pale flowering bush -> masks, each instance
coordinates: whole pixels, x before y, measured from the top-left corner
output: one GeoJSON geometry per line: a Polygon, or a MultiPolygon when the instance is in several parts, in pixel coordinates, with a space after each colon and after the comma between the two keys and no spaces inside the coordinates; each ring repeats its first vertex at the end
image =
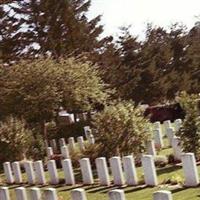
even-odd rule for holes
{"type": "Polygon", "coordinates": [[[8,118],[1,122],[0,123],[0,162],[11,161],[19,160],[23,159],[31,146],[33,139],[32,131],[26,127],[26,124],[24,120],[20,120],[16,118],[10,117],[8,117],[8,118]]]}
{"type": "Polygon", "coordinates": [[[119,155],[127,155],[132,153],[136,156],[139,155],[145,151],[145,142],[149,139],[150,135],[149,131],[150,124],[148,119],[144,118],[142,110],[138,107],[135,106],[133,102],[129,101],[122,101],[120,102],[115,102],[107,105],[103,111],[98,113],[94,116],[93,123],[94,128],[96,131],[94,132],[95,136],[95,140],[99,147],[99,152],[100,156],[104,156],[109,157],[119,155]]]}

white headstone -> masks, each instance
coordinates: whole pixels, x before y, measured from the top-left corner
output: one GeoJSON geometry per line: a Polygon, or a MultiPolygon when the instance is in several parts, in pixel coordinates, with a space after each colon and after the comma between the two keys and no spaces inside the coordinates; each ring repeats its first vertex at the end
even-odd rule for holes
{"type": "Polygon", "coordinates": [[[94,183],[92,171],[90,162],[89,158],[84,158],[80,160],[81,174],[82,172],[83,184],[89,185],[87,184],[92,184],[94,183]]]}
{"type": "Polygon", "coordinates": [[[49,189],[45,189],[44,192],[44,196],[45,198],[43,199],[50,200],[58,200],[56,189],[52,188],[47,188],[49,189]]]}
{"type": "Polygon", "coordinates": [[[108,169],[106,161],[106,158],[104,157],[99,157],[101,158],[96,158],[95,161],[97,172],[100,184],[101,185],[105,186],[109,186],[110,185],[110,181],[109,176],[108,169]]]}
{"type": "Polygon", "coordinates": [[[109,196],[109,200],[125,200],[125,195],[123,190],[118,189],[114,189],[114,190],[109,191],[108,196],[109,196]]]}
{"type": "Polygon", "coordinates": [[[50,144],[53,149],[53,152],[56,153],[58,151],[57,144],[55,139],[51,139],[53,140],[50,140],[50,144]]]}
{"type": "Polygon", "coordinates": [[[80,188],[76,189],[73,189],[71,192],[71,199],[74,200],[87,200],[86,195],[84,189],[80,188]]]}
{"type": "Polygon", "coordinates": [[[27,176],[28,184],[35,184],[35,175],[33,167],[33,162],[31,161],[26,161],[24,164],[25,169],[27,176]]]}
{"type": "Polygon", "coordinates": [[[193,153],[183,153],[182,156],[182,160],[183,168],[185,179],[185,185],[188,186],[197,186],[199,183],[199,179],[196,163],[195,157],[193,153]]]}
{"type": "Polygon", "coordinates": [[[85,190],[81,188],[77,188],[79,189],[75,189],[71,191],[71,199],[74,200],[87,200],[85,192],[85,190]]]}
{"type": "Polygon", "coordinates": [[[31,188],[30,190],[30,194],[31,200],[42,200],[42,198],[41,193],[39,188],[33,187],[35,188],[31,188]]]}
{"type": "Polygon", "coordinates": [[[156,156],[156,153],[154,140],[149,140],[147,143],[147,151],[148,155],[156,156]]]}
{"type": "Polygon", "coordinates": [[[170,191],[161,190],[161,191],[154,192],[153,195],[153,200],[172,200],[172,195],[170,191]]]}
{"type": "Polygon", "coordinates": [[[66,146],[65,138],[61,138],[60,137],[59,142],[60,147],[65,146],[66,146]]]}
{"type": "Polygon", "coordinates": [[[37,181],[37,183],[42,185],[46,184],[45,173],[44,172],[43,163],[41,160],[39,161],[34,162],[35,173],[37,181]]]}
{"type": "Polygon", "coordinates": [[[53,151],[52,147],[47,147],[47,155],[48,159],[52,159],[51,158],[53,155],[53,151]]]}
{"type": "Polygon", "coordinates": [[[83,136],[79,136],[78,138],[77,136],[77,141],[80,149],[81,151],[85,149],[83,136]]]}
{"type": "Polygon", "coordinates": [[[70,158],[69,153],[68,146],[62,146],[61,149],[61,153],[63,158],[65,159],[70,158]]]}
{"type": "Polygon", "coordinates": [[[161,129],[161,123],[158,121],[154,123],[154,127],[152,128],[157,129],[161,129]]]}
{"type": "Polygon", "coordinates": [[[182,152],[182,151],[181,147],[179,143],[180,143],[180,139],[179,138],[175,136],[172,141],[172,143],[173,153],[176,160],[181,160],[182,152]]]}
{"type": "Polygon", "coordinates": [[[69,137],[68,140],[68,144],[69,148],[71,151],[75,150],[75,142],[74,137],[69,137]]]}
{"type": "Polygon", "coordinates": [[[0,200],[10,200],[10,197],[8,187],[0,187],[0,200]]]}
{"type": "Polygon", "coordinates": [[[24,187],[19,187],[15,189],[16,199],[17,200],[27,200],[27,196],[26,191],[24,187]]]}
{"type": "Polygon", "coordinates": [[[124,156],[123,159],[123,165],[125,176],[126,181],[127,185],[136,185],[138,184],[138,180],[136,171],[135,164],[133,157],[134,156],[129,155],[131,156],[124,156]]]}
{"type": "Polygon", "coordinates": [[[10,162],[6,162],[4,163],[3,164],[4,172],[6,177],[6,181],[9,185],[10,184],[14,183],[14,179],[11,167],[10,162]]]}
{"type": "Polygon", "coordinates": [[[115,156],[115,157],[110,158],[109,160],[112,174],[113,175],[114,185],[124,185],[125,180],[124,182],[124,180],[122,168],[121,164],[121,160],[120,157],[115,156]]]}
{"type": "Polygon", "coordinates": [[[62,167],[64,172],[65,180],[66,185],[74,185],[75,183],[75,179],[73,170],[71,160],[69,159],[64,159],[66,160],[62,160],[62,167]]]}
{"type": "Polygon", "coordinates": [[[164,147],[163,138],[162,137],[162,133],[160,129],[154,129],[153,132],[154,140],[156,148],[157,147],[160,149],[164,147]]]}
{"type": "Polygon", "coordinates": [[[171,121],[170,120],[166,120],[165,122],[164,120],[164,125],[165,129],[172,127],[171,126],[171,121]]]}
{"type": "Polygon", "coordinates": [[[176,119],[174,123],[175,125],[175,130],[176,132],[179,131],[180,128],[182,124],[182,120],[180,119],[176,119]]]}
{"type": "Polygon", "coordinates": [[[12,165],[14,175],[15,181],[15,183],[20,184],[18,183],[22,183],[22,176],[21,172],[20,163],[18,162],[13,162],[12,165]]]}
{"type": "Polygon", "coordinates": [[[151,186],[156,186],[158,184],[156,171],[153,157],[152,155],[143,155],[142,158],[142,164],[144,172],[144,174],[145,184],[151,186]]]}
{"type": "Polygon", "coordinates": [[[84,126],[84,132],[87,139],[87,132],[91,132],[91,130],[90,126],[84,126]]]}
{"type": "Polygon", "coordinates": [[[95,141],[94,136],[95,135],[91,134],[88,139],[90,145],[91,144],[95,144],[95,141]]]}
{"type": "Polygon", "coordinates": [[[166,129],[167,133],[167,136],[169,141],[170,147],[172,145],[172,141],[175,135],[175,131],[173,127],[168,128],[166,129]]]}
{"type": "Polygon", "coordinates": [[[47,166],[50,178],[50,183],[55,185],[56,184],[60,183],[59,182],[58,174],[57,171],[56,164],[54,160],[50,160],[47,162],[47,166]]]}

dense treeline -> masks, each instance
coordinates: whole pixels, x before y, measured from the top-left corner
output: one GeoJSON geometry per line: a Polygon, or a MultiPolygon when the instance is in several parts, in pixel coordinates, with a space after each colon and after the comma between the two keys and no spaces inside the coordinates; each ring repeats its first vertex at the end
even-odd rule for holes
{"type": "Polygon", "coordinates": [[[200,80],[200,22],[197,21],[193,28],[188,30],[182,25],[176,24],[172,25],[170,30],[150,25],[147,26],[145,39],[141,41],[135,36],[131,34],[129,28],[125,27],[121,28],[121,33],[115,41],[112,37],[102,38],[103,26],[99,25],[101,17],[99,16],[89,20],[86,16],[91,3],[91,0],[62,0],[58,1],[52,0],[25,0],[19,0],[12,3],[5,3],[0,6],[0,16],[1,20],[0,27],[0,59],[4,65],[13,65],[21,59],[50,56],[55,59],[63,57],[82,56],[86,59],[98,64],[103,80],[116,90],[115,97],[127,100],[131,99],[137,103],[142,103],[155,104],[172,100],[178,92],[184,90],[190,93],[196,93],[200,92],[199,86],[200,80]]]}

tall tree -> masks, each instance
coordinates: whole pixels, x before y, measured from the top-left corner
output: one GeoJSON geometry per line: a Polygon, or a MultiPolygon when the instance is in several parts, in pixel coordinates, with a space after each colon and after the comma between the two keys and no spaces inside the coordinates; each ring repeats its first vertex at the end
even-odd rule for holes
{"type": "Polygon", "coordinates": [[[188,35],[187,41],[188,43],[188,56],[191,61],[190,65],[189,66],[192,72],[191,73],[191,88],[190,93],[199,93],[200,91],[199,85],[200,83],[200,46],[200,21],[197,21],[195,24],[195,25],[190,31],[188,35]]]}
{"type": "MultiPolygon", "coordinates": [[[[7,9],[6,14],[10,16],[9,12],[14,13],[13,20],[16,20],[16,27],[13,27],[12,35],[9,35],[9,39],[13,39],[13,33],[18,33],[18,46],[21,46],[21,56],[29,56],[50,55],[55,58],[57,58],[68,55],[77,55],[84,53],[96,54],[106,38],[100,39],[98,38],[103,31],[103,27],[99,24],[101,16],[98,16],[90,20],[87,18],[87,12],[90,6],[91,2],[90,0],[62,0],[58,1],[54,0],[20,0],[13,4],[7,4],[7,9]]],[[[7,19],[2,19],[3,23],[7,19]]]]}
{"type": "Polygon", "coordinates": [[[0,5],[0,58],[1,62],[6,63],[11,63],[13,60],[13,58],[19,58],[20,54],[20,53],[24,47],[23,45],[20,45],[19,38],[21,34],[21,33],[17,31],[19,30],[21,26],[21,22],[16,18],[15,14],[12,13],[12,9],[9,8],[11,7],[5,6],[5,2],[4,4],[0,5]]]}

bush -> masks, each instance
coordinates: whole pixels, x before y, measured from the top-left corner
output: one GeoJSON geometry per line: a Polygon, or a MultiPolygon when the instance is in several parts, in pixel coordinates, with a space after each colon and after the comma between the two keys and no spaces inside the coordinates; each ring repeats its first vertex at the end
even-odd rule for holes
{"type": "Polygon", "coordinates": [[[198,160],[199,158],[200,160],[200,124],[199,105],[199,96],[197,95],[189,95],[183,92],[178,98],[182,106],[185,108],[186,112],[186,116],[184,121],[180,129],[177,133],[177,136],[179,136],[181,140],[180,139],[182,148],[183,146],[183,151],[186,152],[193,152],[198,160]]]}
{"type": "Polygon", "coordinates": [[[172,176],[169,180],[169,181],[172,185],[183,184],[184,182],[183,178],[178,174],[176,174],[172,176]]]}
{"type": "Polygon", "coordinates": [[[74,137],[83,136],[84,134],[84,126],[88,125],[88,122],[84,121],[80,121],[78,122],[66,125],[58,125],[58,132],[56,136],[53,138],[62,138],[60,137],[66,138],[66,139],[70,137],[74,137]]]}
{"type": "Polygon", "coordinates": [[[93,126],[96,131],[94,131],[95,140],[99,145],[99,156],[103,156],[108,157],[119,155],[126,155],[134,153],[135,157],[136,156],[145,151],[145,143],[149,138],[149,129],[150,125],[148,120],[143,117],[143,114],[140,108],[134,106],[133,102],[121,101],[123,102],[114,102],[109,105],[105,106],[105,109],[101,112],[96,114],[93,119],[93,126]]]}
{"type": "Polygon", "coordinates": [[[50,122],[45,123],[46,133],[47,133],[47,137],[49,140],[52,139],[56,139],[58,137],[59,138],[61,137],[57,136],[58,134],[58,129],[56,123],[54,121],[50,121],[50,122]]]}
{"type": "Polygon", "coordinates": [[[86,144],[86,148],[85,149],[82,153],[81,158],[89,158],[91,163],[92,167],[95,166],[95,159],[99,157],[100,146],[97,144],[86,144]]]}
{"type": "Polygon", "coordinates": [[[156,156],[154,162],[155,160],[155,165],[159,167],[165,167],[168,163],[167,157],[165,156],[156,156]]]}
{"type": "Polygon", "coordinates": [[[38,134],[38,135],[34,137],[29,148],[28,149],[27,153],[26,154],[27,157],[32,159],[35,160],[41,160],[43,159],[44,161],[46,154],[46,149],[45,145],[44,140],[41,135],[38,134]]]}
{"type": "Polygon", "coordinates": [[[27,154],[29,149],[32,145],[31,145],[33,141],[32,131],[27,128],[26,129],[26,124],[24,120],[20,120],[12,117],[10,117],[5,120],[6,121],[0,122],[0,162],[11,161],[20,160],[24,158],[27,154]]]}

